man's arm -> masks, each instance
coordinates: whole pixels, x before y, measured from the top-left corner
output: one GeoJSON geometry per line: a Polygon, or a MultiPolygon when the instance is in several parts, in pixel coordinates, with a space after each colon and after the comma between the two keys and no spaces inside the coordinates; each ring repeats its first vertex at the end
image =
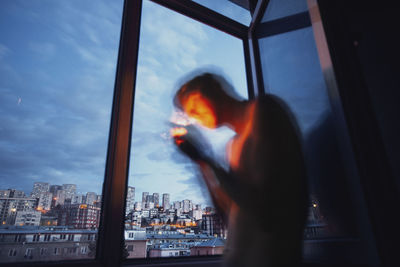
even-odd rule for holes
{"type": "MultiPolygon", "coordinates": [[[[256,208],[266,208],[269,203],[268,199],[270,195],[265,189],[266,174],[266,170],[264,162],[262,162],[262,157],[254,156],[254,169],[249,173],[247,173],[250,179],[239,179],[233,172],[228,172],[217,163],[206,153],[207,149],[198,136],[193,136],[190,134],[189,134],[176,138],[176,143],[181,151],[183,152],[199,165],[207,186],[216,205],[220,207],[223,211],[229,212],[230,200],[232,200],[239,206],[247,210],[252,210],[256,208]],[[262,176],[261,179],[251,179],[250,177],[255,175],[262,176]],[[258,184],[252,184],[248,181],[257,181],[261,182],[258,184]]],[[[262,151],[262,144],[259,144],[261,148],[262,151]]]]}
{"type": "Polygon", "coordinates": [[[217,164],[210,158],[196,160],[196,161],[200,167],[205,178],[209,181],[212,186],[209,188],[210,192],[218,195],[216,196],[223,195],[219,192],[225,193],[227,197],[235,202],[239,207],[249,210],[259,208],[258,205],[262,205],[266,203],[269,194],[263,189],[265,189],[263,185],[254,185],[236,177],[232,172],[228,172],[217,164]]]}

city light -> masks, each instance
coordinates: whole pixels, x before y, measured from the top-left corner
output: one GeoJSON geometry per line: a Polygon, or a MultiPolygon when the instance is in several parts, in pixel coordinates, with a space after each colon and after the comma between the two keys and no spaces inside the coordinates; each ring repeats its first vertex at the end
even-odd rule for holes
{"type": "MultiPolygon", "coordinates": [[[[35,182],[34,190],[28,195],[13,188],[12,196],[18,193],[20,197],[16,198],[8,197],[10,193],[3,193],[4,197],[0,198],[3,206],[7,207],[6,216],[0,217],[3,227],[9,228],[17,227],[19,237],[13,239],[24,248],[24,241],[33,238],[33,242],[40,242],[40,248],[53,248],[60,242],[64,242],[67,238],[70,243],[77,241],[76,247],[87,247],[95,240],[90,238],[71,240],[77,231],[92,231],[97,234],[100,221],[100,210],[101,196],[90,192],[85,195],[74,192],[67,198],[66,192],[58,191],[59,197],[52,197],[48,184],[45,188],[38,186],[42,182],[35,182]],[[55,233],[62,227],[63,234],[55,233]],[[37,232],[32,234],[31,230],[35,228],[37,232]],[[39,235],[44,235],[43,243],[39,235]],[[58,200],[56,204],[53,200],[58,200]]],[[[125,224],[126,234],[130,231],[144,234],[142,241],[143,257],[149,255],[153,258],[151,251],[156,250],[158,245],[159,237],[170,236],[172,240],[167,241],[174,247],[179,247],[184,256],[191,256],[190,247],[214,238],[215,234],[219,238],[223,237],[225,226],[219,223],[213,208],[209,207],[204,208],[188,199],[170,202],[170,193],[162,193],[144,194],[140,202],[135,202],[134,187],[131,187],[131,193],[127,198],[127,208],[125,224]]],[[[131,237],[137,242],[136,234],[131,237]]],[[[87,233],[82,232],[81,237],[87,233]]]]}

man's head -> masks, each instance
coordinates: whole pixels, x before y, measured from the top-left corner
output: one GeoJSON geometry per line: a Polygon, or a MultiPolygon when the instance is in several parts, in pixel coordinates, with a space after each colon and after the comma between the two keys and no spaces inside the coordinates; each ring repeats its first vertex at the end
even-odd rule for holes
{"type": "Polygon", "coordinates": [[[221,108],[225,107],[224,103],[231,98],[225,91],[218,76],[209,73],[205,73],[194,78],[182,85],[174,97],[174,104],[185,112],[189,116],[197,120],[201,124],[209,128],[215,128],[221,125],[220,117],[221,113],[221,108]]]}

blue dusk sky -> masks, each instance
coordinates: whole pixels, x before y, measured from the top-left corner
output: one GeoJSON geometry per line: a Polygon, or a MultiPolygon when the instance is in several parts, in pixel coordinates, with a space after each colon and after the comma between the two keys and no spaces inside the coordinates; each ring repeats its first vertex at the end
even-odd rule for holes
{"type": "MultiPolygon", "coordinates": [[[[61,1],[41,0],[28,1],[2,0],[0,4],[0,189],[16,188],[29,194],[35,181],[48,182],[52,184],[75,183],[78,187],[78,192],[85,193],[89,191],[101,193],[105,162],[120,31],[123,1],[93,0],[65,0],[61,1]]],[[[224,75],[243,97],[247,97],[247,91],[242,44],[240,40],[145,0],[143,6],[133,130],[129,184],[137,189],[136,200],[140,201],[142,192],[170,193],[172,200],[192,199],[195,203],[209,204],[207,193],[202,186],[195,167],[184,157],[177,152],[169,136],[169,121],[173,111],[172,96],[183,76],[199,68],[215,71],[224,75]]],[[[224,1],[197,1],[212,5],[215,9],[227,15],[240,17],[241,23],[248,24],[250,16],[244,10],[224,1]]],[[[232,134],[227,128],[217,131],[206,131],[205,135],[210,136],[215,153],[222,157],[225,143],[232,134]]]]}
{"type": "MultiPolygon", "coordinates": [[[[0,0],[0,189],[16,188],[30,194],[34,181],[40,181],[54,184],[77,183],[79,193],[93,192],[101,194],[104,172],[113,92],[120,33],[123,0],[95,0],[0,0]]],[[[143,4],[132,139],[129,185],[136,187],[136,200],[140,202],[142,192],[170,193],[171,201],[189,199],[199,204],[210,204],[207,192],[195,166],[176,150],[169,135],[170,119],[174,111],[172,98],[183,78],[194,71],[205,70],[216,72],[226,78],[243,98],[247,98],[247,90],[242,41],[149,1],[144,0],[143,4]]],[[[260,39],[259,44],[266,91],[280,96],[295,114],[303,136],[306,140],[308,133],[329,118],[331,110],[311,27],[260,39]]],[[[196,0],[203,4],[246,25],[251,21],[247,11],[227,1],[196,0]]],[[[228,128],[223,128],[213,131],[201,129],[210,142],[215,155],[223,162],[226,143],[233,134],[228,128]]],[[[281,7],[273,1],[262,21],[296,12],[303,12],[308,8],[304,0],[294,4],[291,0],[281,7]]]]}

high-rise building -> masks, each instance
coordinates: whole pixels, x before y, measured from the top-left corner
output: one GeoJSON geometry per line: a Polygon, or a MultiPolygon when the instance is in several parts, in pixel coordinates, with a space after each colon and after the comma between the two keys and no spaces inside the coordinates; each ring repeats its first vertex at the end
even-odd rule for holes
{"type": "Polygon", "coordinates": [[[76,192],[76,186],[77,188],[76,184],[64,184],[63,183],[62,188],[65,192],[65,199],[72,199],[72,197],[76,192]]]}
{"type": "Polygon", "coordinates": [[[58,205],[64,205],[65,199],[65,191],[63,190],[57,190],[56,194],[54,195],[53,196],[53,201],[52,206],[55,207],[58,205]]]}
{"type": "MultiPolygon", "coordinates": [[[[14,197],[14,193],[12,189],[8,195],[10,197],[0,197],[0,223],[3,224],[13,225],[15,223],[15,219],[18,212],[23,211],[32,211],[36,208],[37,204],[37,199],[35,198],[18,197],[14,197]]],[[[21,194],[17,194],[18,196],[21,194]]]]}
{"type": "Polygon", "coordinates": [[[155,207],[159,207],[160,203],[160,200],[159,193],[153,193],[153,199],[154,205],[155,207]]]}
{"type": "Polygon", "coordinates": [[[58,190],[62,190],[62,186],[60,185],[52,185],[51,184],[50,189],[49,191],[54,195],[52,196],[56,195],[56,194],[58,190]]]}
{"type": "Polygon", "coordinates": [[[58,225],[62,225],[71,226],[78,229],[87,229],[98,228],[100,220],[100,208],[93,205],[83,204],[72,204],[70,205],[66,205],[62,207],[62,208],[58,210],[58,225]]]}
{"type": "Polygon", "coordinates": [[[154,207],[154,202],[146,202],[145,205],[145,207],[143,208],[148,210],[149,209],[153,209],[154,207]]]}
{"type": "Polygon", "coordinates": [[[191,217],[195,220],[201,220],[202,218],[203,213],[201,209],[200,210],[198,209],[194,209],[189,212],[190,217],[191,217]]]}
{"type": "Polygon", "coordinates": [[[173,208],[176,209],[180,209],[181,207],[181,202],[179,201],[174,201],[173,204],[173,208]]]}
{"type": "Polygon", "coordinates": [[[93,205],[97,198],[97,194],[93,192],[87,192],[86,196],[86,200],[85,203],[91,205],[93,205]]]}
{"type": "Polygon", "coordinates": [[[42,193],[44,193],[49,192],[50,188],[50,187],[49,183],[39,182],[34,182],[33,188],[31,193],[31,197],[35,198],[39,198],[42,193]]]}
{"type": "Polygon", "coordinates": [[[102,195],[100,194],[101,195],[97,195],[96,200],[97,204],[100,205],[102,200],[102,195]]]}
{"type": "Polygon", "coordinates": [[[126,201],[126,214],[129,214],[133,209],[134,211],[135,205],[135,187],[128,186],[126,201]]]}
{"type": "Polygon", "coordinates": [[[143,210],[142,209],[142,202],[135,202],[134,206],[134,210],[137,211],[143,210]]]}
{"type": "Polygon", "coordinates": [[[225,225],[223,223],[222,219],[219,215],[214,213],[215,214],[203,214],[202,219],[202,223],[201,228],[205,234],[221,237],[226,237],[227,235],[227,229],[225,225]]]}
{"type": "Polygon", "coordinates": [[[190,208],[191,204],[191,200],[186,199],[182,201],[182,208],[184,213],[188,213],[191,209],[190,208]]]}
{"type": "Polygon", "coordinates": [[[10,193],[10,190],[0,190],[0,198],[8,198],[10,193]]]}
{"type": "Polygon", "coordinates": [[[80,194],[75,194],[77,195],[74,195],[71,201],[71,204],[83,204],[84,202],[84,196],[80,194]]]}
{"type": "Polygon", "coordinates": [[[146,203],[150,203],[150,202],[154,203],[153,195],[147,195],[146,198],[146,203]]]}
{"type": "Polygon", "coordinates": [[[162,205],[165,211],[166,210],[170,208],[170,194],[166,193],[165,192],[162,196],[162,205]]]}
{"type": "Polygon", "coordinates": [[[146,203],[147,197],[149,194],[149,192],[143,192],[142,195],[142,205],[144,206],[145,201],[146,203]]]}
{"type": "Polygon", "coordinates": [[[41,212],[32,210],[30,211],[21,211],[17,212],[14,225],[19,226],[38,226],[40,225],[41,217],[41,212]]]}
{"type": "Polygon", "coordinates": [[[53,194],[49,192],[45,192],[45,193],[40,194],[38,201],[38,205],[37,206],[38,210],[50,210],[52,202],[53,194]]]}
{"type": "Polygon", "coordinates": [[[6,190],[0,190],[0,198],[25,198],[25,193],[22,191],[14,189],[8,189],[6,190]]]}

